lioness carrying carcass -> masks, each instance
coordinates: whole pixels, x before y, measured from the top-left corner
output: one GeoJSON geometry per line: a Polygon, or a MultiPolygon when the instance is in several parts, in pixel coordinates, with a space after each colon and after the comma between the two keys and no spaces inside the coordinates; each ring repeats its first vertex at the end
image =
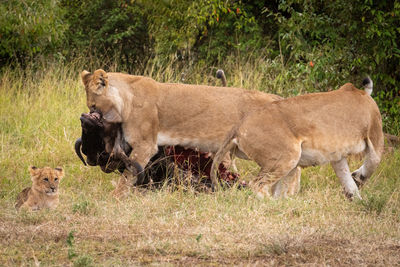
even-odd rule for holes
{"type": "MultiPolygon", "coordinates": [[[[251,91],[238,88],[215,87],[196,85],[159,83],[150,78],[119,73],[107,73],[102,70],[97,70],[92,74],[86,71],[81,74],[87,97],[87,105],[90,110],[99,110],[103,115],[106,122],[113,123],[121,123],[124,140],[133,148],[130,158],[144,167],[151,157],[156,153],[158,145],[180,145],[186,147],[197,148],[203,151],[216,152],[228,130],[234,125],[247,113],[273,101],[281,99],[281,97],[256,91],[251,91]]],[[[132,176],[125,171],[124,176],[132,176]]]]}
{"type": "Polygon", "coordinates": [[[347,83],[337,90],[329,92],[304,95],[277,101],[249,114],[237,125],[230,132],[214,158],[211,176],[214,184],[219,183],[216,179],[216,168],[224,155],[229,151],[241,157],[254,160],[261,168],[259,174],[249,185],[261,197],[270,195],[279,196],[279,190],[271,192],[271,187],[278,182],[283,181],[281,185],[295,172],[298,166],[304,167],[318,165],[330,162],[344,189],[345,194],[350,200],[354,197],[361,198],[356,182],[362,185],[373,173],[380,161],[384,142],[382,128],[382,120],[378,107],[370,96],[373,85],[371,78],[366,78],[363,82],[365,91],[359,90],[352,83],[347,83]],[[346,159],[348,155],[360,153],[366,151],[366,159],[363,165],[351,174],[346,159]]]}
{"type": "MultiPolygon", "coordinates": [[[[117,170],[122,173],[127,166],[132,173],[135,169],[129,165],[134,164],[128,158],[132,149],[125,141],[122,137],[121,133],[122,129],[120,123],[111,123],[104,121],[101,114],[97,112],[82,113],[80,118],[82,130],[82,136],[75,141],[75,151],[78,156],[85,165],[95,166],[99,165],[104,172],[108,173],[117,170]],[[82,154],[82,152],[86,157],[86,162],[82,154]]],[[[135,185],[148,185],[151,180],[151,184],[160,184],[171,178],[171,167],[167,166],[173,166],[181,169],[180,172],[194,172],[196,178],[202,178],[204,175],[206,179],[201,179],[202,182],[208,183],[212,160],[209,153],[203,153],[188,148],[178,147],[165,147],[159,146],[157,154],[152,157],[145,169],[139,173],[140,177],[135,185]]],[[[231,173],[227,170],[231,165],[234,170],[237,169],[228,156],[223,162],[223,166],[220,166],[221,177],[231,181],[239,177],[237,174],[231,173]]],[[[219,69],[216,73],[216,77],[221,80],[223,86],[226,86],[226,78],[223,70],[219,69]]],[[[140,169],[142,167],[137,165],[136,169],[140,169]]]]}
{"type": "MultiPolygon", "coordinates": [[[[133,163],[127,158],[132,150],[128,143],[126,143],[121,134],[122,129],[120,123],[111,123],[104,121],[100,113],[93,111],[89,113],[82,113],[80,118],[82,131],[82,136],[75,141],[75,151],[78,156],[85,165],[95,166],[99,165],[104,172],[108,173],[117,169],[122,173],[127,166],[133,172],[131,165],[133,163]],[[82,155],[82,152],[87,157],[86,162],[82,155]]],[[[196,157],[199,164],[204,161],[209,161],[207,154],[194,151],[190,151],[190,149],[177,148],[177,150],[163,147],[159,147],[157,157],[153,156],[151,162],[157,161],[151,165],[151,169],[165,169],[166,161],[162,158],[167,155],[162,150],[174,151],[170,156],[174,158],[179,158],[178,162],[188,161],[193,166],[196,157]],[[184,153],[187,157],[182,158],[180,153],[184,153]],[[175,156],[175,151],[178,151],[175,156]]],[[[216,77],[221,80],[224,87],[227,85],[225,73],[222,69],[218,69],[216,73],[216,77]]],[[[237,171],[235,164],[228,158],[223,162],[225,169],[231,166],[237,171]]],[[[139,186],[143,183],[149,183],[149,178],[144,181],[144,177],[138,181],[139,186]]],[[[148,167],[144,175],[148,177],[148,167]]],[[[142,167],[137,165],[136,168],[140,169],[142,167]]],[[[159,170],[156,172],[162,174],[159,170]]],[[[225,175],[229,175],[227,172],[225,175]]]]}
{"type": "MultiPolygon", "coordinates": [[[[80,120],[81,120],[82,136],[75,141],[75,151],[77,155],[85,165],[96,166],[100,166],[103,172],[109,173],[118,170],[121,174],[127,168],[132,172],[131,161],[125,159],[130,155],[132,148],[126,143],[118,132],[122,130],[119,124],[112,124],[105,122],[100,114],[96,112],[90,113],[82,113],[80,120]],[[116,144],[123,150],[116,154],[114,153],[113,148],[116,144]],[[86,156],[86,161],[82,154],[82,153],[86,156]]],[[[152,157],[150,161],[140,175],[143,175],[137,185],[147,185],[152,184],[159,185],[172,178],[173,171],[170,167],[175,167],[180,168],[182,172],[191,172],[198,178],[208,178],[203,182],[208,183],[211,166],[212,161],[209,153],[202,153],[198,151],[177,146],[158,147],[158,153],[152,157]]],[[[222,163],[219,168],[221,176],[224,180],[231,180],[239,177],[235,174],[229,172],[222,163]]],[[[140,169],[140,166],[135,167],[140,169]]]]}

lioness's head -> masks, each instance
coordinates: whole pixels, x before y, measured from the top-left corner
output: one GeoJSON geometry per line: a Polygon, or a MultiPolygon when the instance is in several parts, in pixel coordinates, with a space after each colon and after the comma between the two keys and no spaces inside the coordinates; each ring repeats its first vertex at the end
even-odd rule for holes
{"type": "Polygon", "coordinates": [[[85,70],[81,74],[82,81],[85,87],[87,99],[87,106],[91,112],[94,111],[100,111],[105,119],[110,122],[121,122],[120,115],[117,111],[118,107],[115,106],[112,100],[114,96],[115,90],[110,93],[109,79],[107,73],[101,69],[97,69],[93,74],[85,70]]]}
{"type": "Polygon", "coordinates": [[[52,195],[56,195],[58,192],[59,181],[63,178],[64,174],[63,169],[59,167],[55,168],[46,167],[42,168],[38,168],[34,166],[30,166],[28,170],[29,170],[33,184],[32,185],[32,189],[33,189],[51,196],[52,195]]]}

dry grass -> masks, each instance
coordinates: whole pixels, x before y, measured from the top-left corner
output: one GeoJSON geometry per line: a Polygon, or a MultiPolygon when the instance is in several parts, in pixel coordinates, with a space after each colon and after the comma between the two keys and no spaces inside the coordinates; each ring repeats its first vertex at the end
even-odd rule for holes
{"type": "MultiPolygon", "coordinates": [[[[78,73],[68,66],[64,68],[58,66],[49,74],[45,73],[7,71],[2,74],[0,88],[0,138],[1,142],[0,167],[0,266],[29,265],[72,265],[79,266],[102,265],[180,264],[229,265],[237,264],[266,265],[400,265],[400,183],[398,167],[400,163],[400,152],[396,150],[391,155],[387,155],[373,177],[362,191],[363,201],[348,202],[343,195],[339,183],[330,166],[310,168],[303,171],[301,192],[291,199],[260,201],[248,190],[231,189],[210,194],[194,192],[191,188],[173,191],[168,187],[155,191],[138,192],[121,203],[109,197],[111,181],[118,178],[118,174],[104,174],[97,168],[83,166],[73,152],[73,142],[80,134],[79,114],[86,111],[84,91],[78,79],[78,73]],[[55,211],[44,210],[34,213],[16,212],[13,207],[15,198],[19,191],[30,184],[27,168],[31,164],[42,166],[63,166],[67,173],[61,184],[61,203],[55,211]]],[[[241,161],[239,165],[242,176],[247,179],[258,171],[253,163],[241,161]]],[[[161,80],[177,80],[179,75],[175,75],[171,69],[166,69],[164,74],[152,72],[152,76],[161,80]]],[[[239,70],[234,70],[233,85],[239,86],[241,81],[239,70]]],[[[206,71],[203,76],[211,77],[211,71],[206,71]]],[[[360,162],[352,162],[353,168],[360,162]]],[[[241,76],[247,77],[244,71],[241,76]]]]}

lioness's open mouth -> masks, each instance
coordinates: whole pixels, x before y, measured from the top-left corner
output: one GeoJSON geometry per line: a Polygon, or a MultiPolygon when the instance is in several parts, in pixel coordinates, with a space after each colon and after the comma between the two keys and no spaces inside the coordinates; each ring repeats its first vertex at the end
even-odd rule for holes
{"type": "Polygon", "coordinates": [[[97,112],[98,111],[94,111],[90,113],[82,113],[80,118],[82,126],[84,126],[81,128],[85,129],[88,127],[103,127],[102,121],[102,117],[101,113],[97,112]]]}

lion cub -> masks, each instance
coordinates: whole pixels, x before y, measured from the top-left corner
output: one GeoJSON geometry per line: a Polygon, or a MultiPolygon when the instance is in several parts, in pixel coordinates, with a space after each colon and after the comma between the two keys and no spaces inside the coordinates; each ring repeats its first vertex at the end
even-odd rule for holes
{"type": "Polygon", "coordinates": [[[58,188],[60,180],[64,177],[64,172],[62,168],[58,167],[54,169],[49,167],[39,168],[31,165],[28,169],[30,173],[32,182],[32,186],[24,189],[18,196],[15,208],[18,209],[22,207],[32,211],[38,210],[44,208],[54,208],[58,205],[59,201],[59,197],[58,188]]]}

